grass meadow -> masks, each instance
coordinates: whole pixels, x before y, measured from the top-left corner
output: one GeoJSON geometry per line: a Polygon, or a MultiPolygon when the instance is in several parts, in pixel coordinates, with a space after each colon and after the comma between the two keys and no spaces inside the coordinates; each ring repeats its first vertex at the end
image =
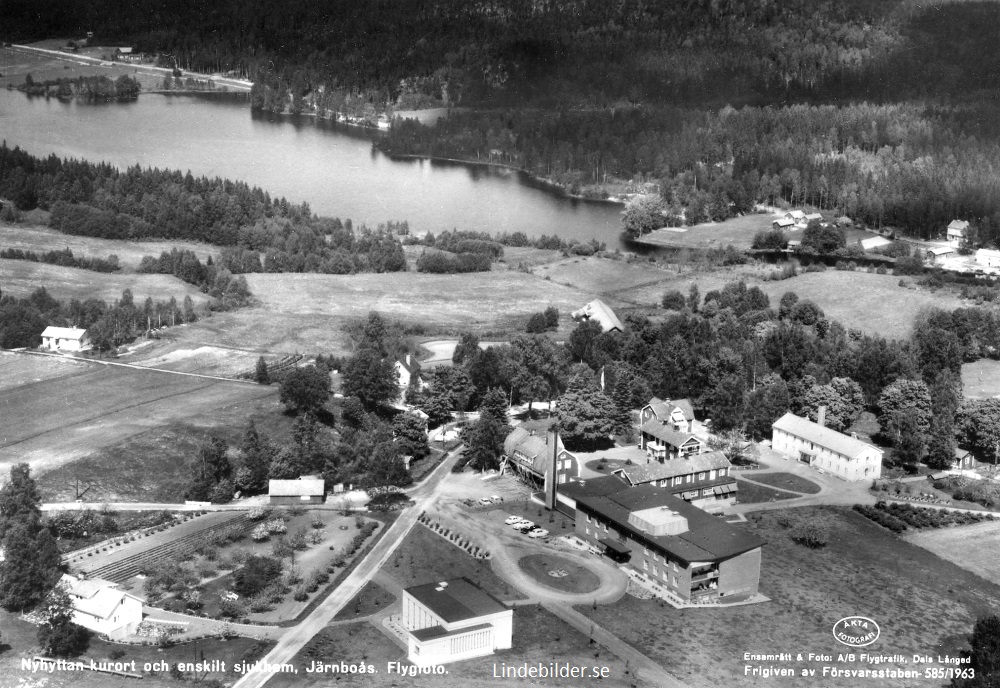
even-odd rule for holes
{"type": "Polygon", "coordinates": [[[975,362],[963,364],[961,373],[963,385],[963,395],[968,398],[992,398],[1000,395],[1000,361],[984,359],[975,362]]]}
{"type": "MultiPolygon", "coordinates": [[[[832,626],[841,618],[853,615],[867,616],[880,624],[881,634],[875,652],[885,654],[954,654],[964,646],[978,615],[997,612],[1000,587],[924,549],[902,539],[845,508],[819,507],[754,513],[747,527],[767,541],[763,548],[760,590],[771,602],[726,609],[700,608],[677,610],[656,601],[627,597],[615,606],[579,607],[581,612],[653,658],[693,688],[711,688],[724,685],[775,686],[775,679],[743,676],[743,653],[835,653],[847,650],[832,638],[832,626]],[[827,546],[817,551],[792,542],[788,532],[802,518],[819,518],[827,524],[830,534],[827,546]]],[[[796,677],[796,686],[850,687],[858,685],[855,678],[823,678],[818,671],[815,678],[796,677]]],[[[884,679],[865,683],[874,686],[939,686],[941,681],[884,679]]],[[[794,669],[818,668],[823,662],[793,662],[794,669]]],[[[862,668],[862,664],[847,664],[840,668],[862,668]]]]}

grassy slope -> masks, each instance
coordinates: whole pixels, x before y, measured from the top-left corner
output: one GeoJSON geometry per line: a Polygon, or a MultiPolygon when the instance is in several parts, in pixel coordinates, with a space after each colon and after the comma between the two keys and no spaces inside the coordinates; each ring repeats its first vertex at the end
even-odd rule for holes
{"type": "MultiPolygon", "coordinates": [[[[653,602],[627,598],[615,606],[579,610],[662,663],[664,667],[695,688],[735,684],[738,678],[740,685],[774,686],[774,678],[743,678],[743,653],[812,652],[846,651],[830,637],[834,622],[848,615],[865,615],[880,623],[882,635],[874,651],[886,654],[955,653],[963,644],[978,614],[996,612],[1000,588],[921,548],[904,541],[847,509],[823,508],[767,512],[754,516],[749,527],[767,541],[763,551],[760,589],[772,602],[723,610],[700,609],[676,610],[653,602]],[[817,551],[792,543],[787,529],[776,522],[781,513],[795,520],[816,515],[830,526],[829,546],[817,551]]],[[[855,686],[858,679],[817,679],[797,678],[795,686],[855,686]]],[[[873,680],[865,685],[938,685],[931,681],[873,680]]],[[[792,668],[817,668],[822,662],[793,662],[792,668]]],[[[862,668],[860,664],[843,664],[840,668],[862,668]]]]}
{"type": "Polygon", "coordinates": [[[963,364],[962,370],[963,393],[966,398],[989,398],[1000,395],[1000,362],[987,359],[983,359],[972,363],[963,364]]]}
{"type": "Polygon", "coordinates": [[[149,255],[158,257],[163,250],[169,252],[172,248],[192,250],[203,262],[211,255],[218,256],[219,247],[200,243],[176,241],[149,241],[135,242],[103,239],[69,235],[37,225],[14,225],[0,224],[0,249],[13,248],[38,252],[71,249],[75,256],[105,258],[109,255],[117,255],[123,268],[130,270],[137,268],[142,258],[149,255]]]}
{"type": "Polygon", "coordinates": [[[104,273],[19,260],[0,259],[0,273],[3,277],[3,293],[17,296],[26,296],[39,287],[44,286],[51,296],[59,300],[95,298],[106,301],[118,300],[124,289],[130,289],[137,304],[141,304],[149,296],[155,301],[166,301],[174,296],[180,304],[189,294],[197,308],[205,304],[211,299],[192,285],[186,283],[171,275],[148,275],[113,273],[104,273]]]}

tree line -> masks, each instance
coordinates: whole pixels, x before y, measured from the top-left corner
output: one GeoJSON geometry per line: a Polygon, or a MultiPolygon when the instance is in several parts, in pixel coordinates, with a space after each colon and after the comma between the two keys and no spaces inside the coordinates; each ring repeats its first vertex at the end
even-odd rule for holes
{"type": "Polygon", "coordinates": [[[25,76],[25,82],[17,88],[30,96],[58,97],[62,99],[77,98],[88,101],[128,101],[137,99],[141,89],[139,81],[125,74],[113,80],[105,76],[81,76],[74,78],[64,78],[35,81],[30,73],[25,76]]]}
{"type": "Polygon", "coordinates": [[[68,248],[41,253],[25,250],[12,248],[0,250],[0,259],[24,260],[107,273],[119,271],[120,267],[117,256],[113,254],[104,259],[93,257],[82,257],[74,256],[73,252],[68,248]]]}

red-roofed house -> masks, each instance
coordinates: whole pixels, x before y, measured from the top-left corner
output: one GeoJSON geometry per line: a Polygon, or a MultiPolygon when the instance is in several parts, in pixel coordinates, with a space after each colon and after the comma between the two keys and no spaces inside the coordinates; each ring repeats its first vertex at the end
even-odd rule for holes
{"type": "Polygon", "coordinates": [[[512,648],[513,610],[464,578],[450,580],[416,586],[403,590],[400,623],[407,633],[408,660],[418,666],[437,665],[492,654],[497,650],[512,648]]]}

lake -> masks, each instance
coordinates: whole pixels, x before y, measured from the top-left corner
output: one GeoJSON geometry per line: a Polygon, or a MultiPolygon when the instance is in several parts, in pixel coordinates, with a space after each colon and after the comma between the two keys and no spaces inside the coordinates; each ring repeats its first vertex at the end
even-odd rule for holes
{"type": "Polygon", "coordinates": [[[394,160],[372,149],[372,140],[379,133],[305,118],[252,116],[246,98],[174,96],[146,94],[133,103],[89,104],[28,97],[16,91],[0,91],[0,138],[31,153],[109,162],[120,168],[134,165],[189,170],[194,174],[242,180],[292,202],[307,201],[315,213],[374,225],[389,220],[408,220],[412,231],[476,230],[492,233],[522,231],[531,236],[554,233],[566,239],[599,239],[612,248],[620,245],[620,205],[572,199],[517,172],[489,167],[422,160],[394,160]]]}

